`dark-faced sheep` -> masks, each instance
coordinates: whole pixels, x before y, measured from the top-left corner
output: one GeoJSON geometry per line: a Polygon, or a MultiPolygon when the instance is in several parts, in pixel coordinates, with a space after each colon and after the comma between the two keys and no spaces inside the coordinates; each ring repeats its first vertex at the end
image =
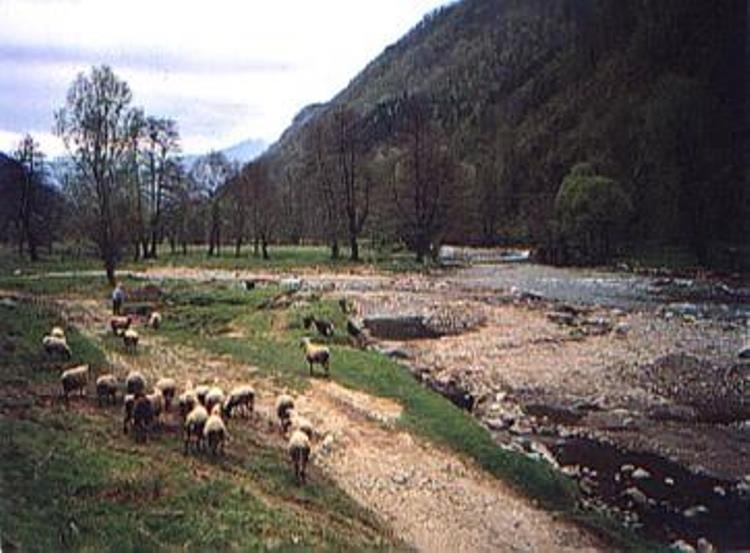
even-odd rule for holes
{"type": "Polygon", "coordinates": [[[57,338],[59,338],[65,340],[66,336],[63,328],[59,326],[55,326],[51,329],[50,336],[57,338]]]}
{"type": "Polygon", "coordinates": [[[132,353],[136,351],[139,339],[139,335],[137,331],[130,329],[125,330],[122,336],[124,345],[126,350],[132,353]]]}
{"type": "Polygon", "coordinates": [[[198,399],[193,389],[189,389],[184,392],[178,396],[178,409],[180,415],[184,420],[187,416],[193,409],[197,405],[199,405],[198,399]]]}
{"type": "Polygon", "coordinates": [[[282,432],[286,433],[291,423],[291,412],[294,408],[294,399],[290,396],[286,394],[281,394],[276,401],[276,412],[280,422],[282,432]]]}
{"type": "Polygon", "coordinates": [[[205,406],[206,402],[206,396],[211,388],[206,385],[198,385],[195,389],[195,393],[199,403],[205,406]]]}
{"type": "Polygon", "coordinates": [[[96,381],[96,390],[99,406],[102,406],[106,400],[106,402],[112,404],[116,403],[116,397],[118,385],[117,378],[112,374],[105,374],[98,377],[96,381]]]}
{"type": "Polygon", "coordinates": [[[133,408],[133,422],[134,434],[136,441],[143,442],[147,441],[148,434],[153,425],[155,416],[153,402],[146,396],[136,396],[133,408]]]}
{"type": "Polygon", "coordinates": [[[223,390],[216,386],[212,386],[209,390],[205,395],[204,404],[208,412],[211,413],[214,407],[214,406],[223,404],[225,397],[223,390]]]}
{"type": "Polygon", "coordinates": [[[129,328],[132,323],[132,318],[129,316],[121,316],[117,315],[110,318],[110,326],[114,335],[119,336],[123,334],[129,328]]]}
{"type": "Polygon", "coordinates": [[[244,385],[233,388],[224,402],[222,406],[222,415],[227,419],[231,417],[234,411],[240,412],[245,415],[252,414],[254,409],[255,391],[253,387],[249,385],[244,385]]]}
{"type": "Polygon", "coordinates": [[[171,405],[176,393],[176,381],[172,378],[160,378],[155,385],[155,389],[160,390],[163,395],[164,399],[165,407],[164,405],[166,411],[170,411],[171,405]]]}
{"type": "Polygon", "coordinates": [[[67,370],[63,372],[60,378],[62,387],[62,393],[66,400],[67,400],[71,391],[79,391],[81,396],[85,395],[86,387],[88,382],[89,372],[89,365],[81,365],[67,370]]]}
{"type": "Polygon", "coordinates": [[[149,317],[148,326],[155,330],[159,329],[162,323],[162,315],[157,311],[153,311],[149,317]]]}
{"type": "Polygon", "coordinates": [[[306,468],[309,458],[311,449],[309,436],[300,430],[295,430],[290,436],[288,444],[288,450],[294,467],[295,477],[298,485],[303,485],[306,480],[306,468]]]}
{"type": "Polygon", "coordinates": [[[319,364],[324,368],[326,377],[330,372],[329,361],[330,363],[330,351],[328,347],[319,345],[312,344],[309,338],[302,338],[301,342],[301,346],[304,350],[306,360],[309,365],[309,370],[311,377],[313,374],[313,364],[319,364]]]}
{"type": "Polygon", "coordinates": [[[131,371],[126,378],[126,393],[135,395],[138,394],[142,394],[145,392],[146,384],[146,379],[140,372],[136,371],[131,371]]]}
{"type": "Polygon", "coordinates": [[[42,342],[43,347],[46,354],[51,357],[61,357],[65,359],[69,359],[72,357],[72,353],[67,343],[65,338],[61,338],[49,335],[50,336],[44,336],[42,342]]]}

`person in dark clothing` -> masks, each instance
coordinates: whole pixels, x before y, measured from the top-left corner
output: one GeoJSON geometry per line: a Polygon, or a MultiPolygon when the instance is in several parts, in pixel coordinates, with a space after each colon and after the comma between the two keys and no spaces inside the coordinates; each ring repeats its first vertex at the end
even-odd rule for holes
{"type": "Polygon", "coordinates": [[[112,301],[113,315],[121,315],[121,310],[125,295],[121,284],[118,282],[112,294],[112,301]]]}

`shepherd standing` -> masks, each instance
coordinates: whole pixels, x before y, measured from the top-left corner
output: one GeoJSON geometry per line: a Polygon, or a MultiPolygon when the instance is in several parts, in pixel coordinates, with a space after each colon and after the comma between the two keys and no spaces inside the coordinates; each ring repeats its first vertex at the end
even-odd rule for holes
{"type": "Polygon", "coordinates": [[[122,285],[118,282],[115,288],[112,293],[112,301],[113,315],[118,316],[121,314],[121,310],[125,295],[122,285]]]}

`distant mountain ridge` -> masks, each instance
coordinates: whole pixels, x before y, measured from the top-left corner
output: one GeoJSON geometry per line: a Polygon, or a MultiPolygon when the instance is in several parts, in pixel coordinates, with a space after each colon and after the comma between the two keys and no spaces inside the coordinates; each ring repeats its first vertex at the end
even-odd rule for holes
{"type": "MultiPolygon", "coordinates": [[[[267,149],[269,145],[264,139],[249,138],[228,147],[218,150],[222,153],[231,161],[243,165],[255,159],[264,153],[267,149]]],[[[197,154],[187,154],[183,155],[183,164],[188,169],[193,165],[198,158],[209,153],[208,152],[197,154]]]]}

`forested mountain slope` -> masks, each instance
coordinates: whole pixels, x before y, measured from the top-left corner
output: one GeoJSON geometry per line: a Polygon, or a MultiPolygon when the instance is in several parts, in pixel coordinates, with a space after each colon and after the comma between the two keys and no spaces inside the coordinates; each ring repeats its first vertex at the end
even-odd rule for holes
{"type": "MultiPolygon", "coordinates": [[[[620,245],[665,244],[685,247],[704,263],[714,262],[710,254],[744,242],[750,234],[750,195],[746,173],[747,109],[746,2],[737,0],[663,0],[658,2],[627,0],[464,0],[429,15],[409,33],[377,57],[330,102],[305,111],[266,157],[287,175],[296,167],[295,184],[302,195],[315,192],[316,171],[310,143],[317,122],[338,110],[350,108],[363,118],[360,156],[369,165],[361,170],[374,182],[368,226],[373,235],[399,234],[398,211],[389,207],[393,197],[382,162],[390,152],[409,149],[399,130],[399,120],[408,117],[407,103],[416,99],[422,104],[457,166],[448,185],[441,188],[440,224],[431,226],[431,239],[490,244],[517,241],[531,242],[549,251],[556,248],[555,200],[562,181],[576,163],[584,162],[619,185],[630,200],[626,223],[613,237],[620,245]]],[[[309,220],[309,232],[323,232],[316,223],[309,220]]]]}

